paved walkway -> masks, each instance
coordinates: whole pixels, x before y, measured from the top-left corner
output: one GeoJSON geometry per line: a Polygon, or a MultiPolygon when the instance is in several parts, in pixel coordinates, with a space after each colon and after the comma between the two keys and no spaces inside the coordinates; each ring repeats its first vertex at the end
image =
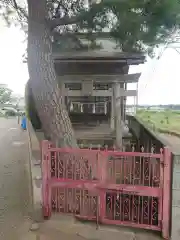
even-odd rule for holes
{"type": "Polygon", "coordinates": [[[170,147],[172,151],[176,153],[180,153],[180,146],[179,148],[180,144],[180,139],[179,137],[168,134],[165,134],[159,133],[159,136],[167,142],[169,147],[170,147]]]}
{"type": "Polygon", "coordinates": [[[28,171],[28,150],[26,132],[21,131],[18,125],[16,119],[8,119],[0,118],[0,240],[6,239],[5,240],[19,239],[19,235],[21,231],[24,231],[25,226],[29,224],[28,216],[29,214],[29,194],[28,171]]]}

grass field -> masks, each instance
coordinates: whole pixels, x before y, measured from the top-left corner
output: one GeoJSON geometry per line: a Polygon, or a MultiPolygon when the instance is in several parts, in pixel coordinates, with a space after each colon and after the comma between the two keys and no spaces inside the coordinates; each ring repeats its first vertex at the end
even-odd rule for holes
{"type": "Polygon", "coordinates": [[[158,131],[162,130],[175,132],[180,134],[180,111],[167,110],[161,111],[154,111],[142,110],[138,110],[137,113],[137,117],[139,118],[151,128],[158,131]]]}

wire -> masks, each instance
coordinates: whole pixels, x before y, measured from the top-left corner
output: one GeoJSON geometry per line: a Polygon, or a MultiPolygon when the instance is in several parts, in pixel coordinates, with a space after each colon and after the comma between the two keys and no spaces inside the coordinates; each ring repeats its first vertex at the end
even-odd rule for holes
{"type": "Polygon", "coordinates": [[[177,52],[180,56],[180,51],[178,50],[176,49],[178,48],[172,48],[177,52]]]}

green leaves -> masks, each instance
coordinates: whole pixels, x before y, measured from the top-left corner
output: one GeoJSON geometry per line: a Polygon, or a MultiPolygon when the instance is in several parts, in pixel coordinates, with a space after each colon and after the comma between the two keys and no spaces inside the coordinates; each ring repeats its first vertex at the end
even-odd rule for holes
{"type": "MultiPolygon", "coordinates": [[[[136,0],[113,0],[109,1],[103,0],[98,4],[91,4],[82,21],[77,23],[76,26],[77,27],[75,32],[84,32],[86,36],[95,41],[93,33],[97,32],[101,33],[106,31],[109,36],[114,38],[117,42],[117,46],[123,51],[134,52],[142,52],[144,51],[153,54],[153,48],[158,45],[166,42],[171,36],[175,29],[179,29],[180,19],[180,4],[178,0],[146,0],[142,1],[136,0]]],[[[81,4],[81,10],[78,12],[83,11],[81,4]]]]}
{"type": "Polygon", "coordinates": [[[117,1],[106,2],[106,6],[107,4],[117,18],[117,22],[113,25],[115,26],[111,29],[111,34],[116,40],[123,51],[142,51],[146,50],[148,46],[152,48],[158,44],[164,43],[171,34],[174,28],[179,28],[179,22],[180,5],[177,0],[162,0],[152,0],[146,1],[130,0],[122,3],[117,1]]]}
{"type": "MultiPolygon", "coordinates": [[[[117,47],[124,51],[132,52],[147,51],[152,53],[155,46],[165,43],[178,28],[179,30],[180,22],[180,0],[102,0],[97,2],[95,1],[89,1],[89,5],[84,6],[84,0],[47,0],[47,8],[49,16],[43,16],[51,21],[56,19],[57,24],[53,33],[55,32],[57,41],[61,41],[61,36],[66,35],[70,33],[75,35],[76,42],[78,43],[77,38],[78,34],[84,33],[84,39],[90,42],[90,46],[95,46],[96,40],[94,33],[101,33],[106,32],[108,36],[114,38],[117,44],[117,47]],[[69,21],[72,17],[74,21],[69,21]]],[[[0,11],[7,23],[10,24],[14,22],[21,24],[22,28],[27,28],[26,26],[27,16],[25,7],[17,4],[15,0],[2,0],[0,4],[0,11]]]]}
{"type": "Polygon", "coordinates": [[[3,104],[10,103],[12,98],[12,90],[7,87],[8,86],[4,84],[0,84],[0,104],[3,104]]]}

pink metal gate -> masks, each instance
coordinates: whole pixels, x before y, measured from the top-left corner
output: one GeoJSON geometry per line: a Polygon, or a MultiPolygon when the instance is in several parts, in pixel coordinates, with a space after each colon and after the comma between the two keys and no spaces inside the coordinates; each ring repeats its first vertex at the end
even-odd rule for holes
{"type": "Polygon", "coordinates": [[[92,220],[103,223],[130,226],[161,231],[164,238],[169,239],[170,207],[170,188],[171,166],[171,154],[167,148],[162,149],[159,154],[139,152],[128,152],[106,151],[83,149],[67,149],[53,148],[48,141],[44,141],[42,145],[42,162],[43,184],[42,190],[43,196],[43,211],[44,217],[50,217],[53,212],[66,213],[70,213],[81,219],[92,220]]]}

